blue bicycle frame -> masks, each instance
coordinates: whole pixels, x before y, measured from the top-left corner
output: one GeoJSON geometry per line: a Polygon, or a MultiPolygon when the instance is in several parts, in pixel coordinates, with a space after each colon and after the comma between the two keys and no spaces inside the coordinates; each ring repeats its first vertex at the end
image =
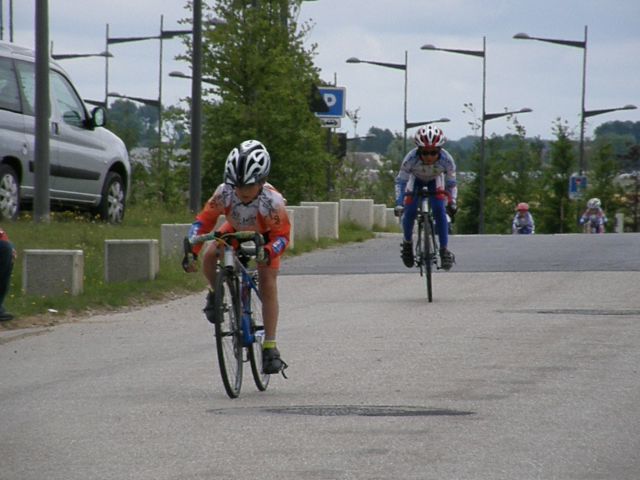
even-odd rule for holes
{"type": "Polygon", "coordinates": [[[243,341],[243,346],[248,347],[256,341],[256,333],[251,331],[251,318],[252,314],[251,295],[256,295],[259,299],[261,298],[254,277],[253,272],[249,272],[245,266],[239,260],[238,264],[241,270],[240,295],[242,306],[241,324],[243,341]]]}

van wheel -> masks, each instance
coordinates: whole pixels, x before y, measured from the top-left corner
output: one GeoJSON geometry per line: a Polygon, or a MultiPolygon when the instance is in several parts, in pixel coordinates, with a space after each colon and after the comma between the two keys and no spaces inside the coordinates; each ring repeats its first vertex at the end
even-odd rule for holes
{"type": "Polygon", "coordinates": [[[98,208],[98,214],[103,221],[115,224],[121,223],[124,219],[125,205],[125,190],[124,183],[121,176],[114,172],[109,172],[104,183],[101,202],[98,208]]]}
{"type": "Polygon", "coordinates": [[[4,164],[0,166],[0,219],[5,220],[14,220],[17,218],[19,211],[19,193],[20,187],[17,175],[11,166],[4,164]]]}

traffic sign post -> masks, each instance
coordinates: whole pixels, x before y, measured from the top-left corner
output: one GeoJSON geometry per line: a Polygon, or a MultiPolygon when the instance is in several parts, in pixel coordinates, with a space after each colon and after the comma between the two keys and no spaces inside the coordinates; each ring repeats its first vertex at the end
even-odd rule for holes
{"type": "Polygon", "coordinates": [[[571,200],[581,198],[583,194],[587,187],[587,177],[584,175],[580,175],[572,174],[570,178],[569,191],[569,197],[571,200]]]}
{"type": "Polygon", "coordinates": [[[321,125],[322,127],[329,128],[340,128],[341,126],[341,119],[339,118],[324,118],[320,117],[321,125]]]}
{"type": "Polygon", "coordinates": [[[345,107],[346,91],[344,87],[330,87],[322,86],[324,87],[317,87],[324,101],[328,108],[327,112],[316,112],[315,115],[319,118],[324,119],[328,118],[339,119],[345,116],[345,107]]]}

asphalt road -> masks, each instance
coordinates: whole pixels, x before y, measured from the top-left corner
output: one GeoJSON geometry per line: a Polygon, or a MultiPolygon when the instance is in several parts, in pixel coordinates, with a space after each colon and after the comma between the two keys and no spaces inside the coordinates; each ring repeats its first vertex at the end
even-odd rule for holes
{"type": "MultiPolygon", "coordinates": [[[[457,263],[450,272],[525,272],[548,271],[640,271],[640,234],[613,234],[599,235],[570,234],[566,235],[492,235],[450,236],[449,247],[455,254],[457,263]]],[[[315,251],[300,257],[289,258],[283,263],[282,274],[310,274],[407,273],[407,269],[400,260],[401,235],[397,234],[379,234],[379,238],[363,243],[358,243],[339,248],[315,251]]]]}
{"type": "Polygon", "coordinates": [[[637,479],[640,468],[640,271],[638,264],[640,235],[602,235],[595,241],[580,236],[539,236],[523,251],[511,237],[457,237],[450,243],[459,260],[453,272],[437,274],[433,304],[424,301],[424,284],[415,271],[406,270],[388,248],[397,248],[398,237],[390,236],[324,253],[333,261],[334,274],[319,273],[318,252],[286,261],[280,281],[281,315],[279,346],[290,365],[288,381],[277,376],[264,394],[255,390],[248,370],[240,399],[227,399],[217,369],[211,329],[201,314],[203,295],[195,295],[146,308],[90,318],[44,330],[6,332],[0,336],[0,480],[177,479],[637,479]],[[596,246],[611,252],[608,270],[597,260],[587,260],[596,246]],[[314,275],[295,274],[307,264],[316,265],[314,275]],[[364,268],[403,272],[361,274],[364,268]],[[340,271],[347,265],[357,265],[357,274],[340,271]]]}

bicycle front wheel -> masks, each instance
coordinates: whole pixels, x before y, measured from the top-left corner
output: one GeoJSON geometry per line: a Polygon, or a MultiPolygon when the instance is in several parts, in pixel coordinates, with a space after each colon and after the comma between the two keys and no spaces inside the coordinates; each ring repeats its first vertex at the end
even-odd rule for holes
{"type": "Polygon", "coordinates": [[[432,277],[433,263],[432,259],[434,254],[433,235],[433,225],[427,215],[425,213],[422,224],[423,224],[422,235],[420,239],[423,258],[420,260],[423,262],[425,269],[425,275],[427,295],[428,302],[432,302],[433,298],[432,291],[432,277]]]}
{"type": "MultiPolygon", "coordinates": [[[[265,391],[268,386],[270,375],[263,373],[262,353],[263,349],[262,347],[264,340],[264,323],[262,313],[262,303],[256,291],[250,289],[249,296],[251,315],[251,330],[254,336],[254,341],[249,347],[249,356],[251,368],[255,384],[259,391],[265,391]]],[[[255,286],[258,286],[257,272],[254,277],[255,286]]]]}
{"type": "Polygon", "coordinates": [[[219,269],[217,273],[215,291],[215,302],[216,314],[215,333],[218,361],[221,375],[226,392],[230,398],[238,398],[242,384],[243,354],[242,336],[240,326],[240,304],[235,277],[223,269],[219,269]]]}

